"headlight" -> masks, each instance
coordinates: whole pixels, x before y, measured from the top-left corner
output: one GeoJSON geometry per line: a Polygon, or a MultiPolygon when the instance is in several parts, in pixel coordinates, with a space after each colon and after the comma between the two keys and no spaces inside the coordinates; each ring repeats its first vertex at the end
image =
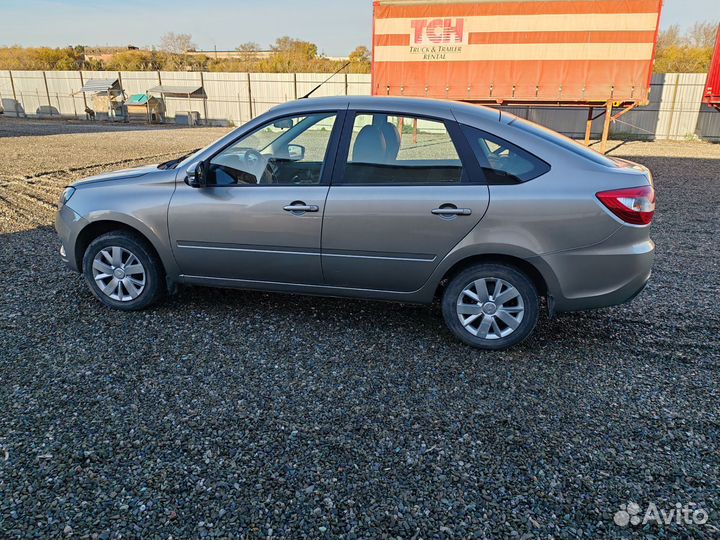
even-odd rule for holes
{"type": "Polygon", "coordinates": [[[66,204],[75,192],[75,188],[73,187],[66,187],[62,194],[58,203],[59,208],[66,204]]]}

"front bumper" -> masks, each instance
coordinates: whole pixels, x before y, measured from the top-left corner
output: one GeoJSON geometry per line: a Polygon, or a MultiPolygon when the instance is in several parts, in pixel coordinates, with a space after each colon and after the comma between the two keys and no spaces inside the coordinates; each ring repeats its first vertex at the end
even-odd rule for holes
{"type": "Polygon", "coordinates": [[[80,231],[87,223],[85,220],[67,205],[63,205],[58,209],[55,219],[55,228],[61,241],[60,254],[61,260],[69,266],[74,271],[80,271],[75,254],[75,247],[77,236],[80,231]]]}
{"type": "Polygon", "coordinates": [[[647,229],[622,227],[614,235],[599,244],[580,249],[544,255],[540,258],[552,271],[557,280],[557,285],[549,291],[552,311],[572,311],[605,307],[624,303],[630,301],[644,289],[651,275],[654,258],[655,244],[649,239],[647,229]]]}

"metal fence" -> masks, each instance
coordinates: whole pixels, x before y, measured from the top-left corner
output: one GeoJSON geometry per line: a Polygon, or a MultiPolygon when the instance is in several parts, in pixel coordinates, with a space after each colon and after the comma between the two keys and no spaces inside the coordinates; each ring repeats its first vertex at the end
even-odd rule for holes
{"type": "MultiPolygon", "coordinates": [[[[226,73],[202,72],[28,71],[0,71],[0,99],[7,116],[84,118],[86,106],[91,105],[90,96],[76,93],[88,79],[117,78],[127,95],[140,94],[157,85],[203,86],[207,98],[203,100],[172,98],[165,99],[166,118],[172,120],[179,111],[196,111],[204,123],[214,125],[239,125],[264,112],[273,106],[302,96],[329,76],[321,73],[226,73]]],[[[653,76],[649,105],[629,112],[611,126],[611,137],[618,138],[660,139],[688,139],[697,137],[720,142],[720,113],[700,104],[706,76],[702,74],[663,74],[653,76]]],[[[508,107],[509,111],[574,137],[583,137],[587,115],[585,109],[545,107],[508,107]]],[[[315,92],[314,96],[369,95],[371,88],[370,75],[341,73],[334,76],[315,92]]],[[[592,132],[598,137],[602,128],[602,119],[597,119],[592,132]]]]}

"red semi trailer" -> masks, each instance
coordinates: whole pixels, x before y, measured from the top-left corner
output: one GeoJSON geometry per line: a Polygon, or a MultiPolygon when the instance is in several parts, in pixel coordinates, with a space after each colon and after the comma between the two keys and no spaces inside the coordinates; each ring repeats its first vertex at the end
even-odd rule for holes
{"type": "Polygon", "coordinates": [[[586,137],[589,143],[594,108],[602,107],[605,118],[601,149],[605,146],[610,122],[638,105],[647,104],[662,0],[374,0],[372,91],[374,95],[426,96],[488,104],[573,106],[589,108],[586,137]],[[622,108],[614,117],[613,107],[622,108]]]}
{"type": "Polygon", "coordinates": [[[705,92],[703,98],[703,102],[712,107],[720,111],[720,24],[717,33],[715,47],[706,83],[705,92]]]}

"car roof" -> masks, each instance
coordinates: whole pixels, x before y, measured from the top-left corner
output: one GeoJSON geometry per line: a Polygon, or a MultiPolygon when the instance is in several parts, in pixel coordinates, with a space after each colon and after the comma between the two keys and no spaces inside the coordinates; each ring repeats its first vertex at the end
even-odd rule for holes
{"type": "Polygon", "coordinates": [[[350,108],[358,110],[368,111],[411,114],[422,116],[431,116],[453,120],[458,116],[469,116],[488,121],[499,121],[500,115],[499,110],[478,105],[454,101],[427,98],[376,96],[335,96],[331,97],[303,98],[273,107],[272,112],[286,114],[299,113],[350,108]]]}

